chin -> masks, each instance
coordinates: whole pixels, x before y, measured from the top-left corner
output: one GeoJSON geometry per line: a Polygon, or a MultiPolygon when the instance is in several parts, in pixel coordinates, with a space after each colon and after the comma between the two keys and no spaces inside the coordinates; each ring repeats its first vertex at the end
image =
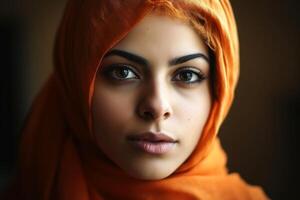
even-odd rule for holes
{"type": "Polygon", "coordinates": [[[132,177],[141,180],[147,180],[151,181],[160,180],[166,178],[172,174],[176,169],[165,168],[161,167],[164,165],[160,165],[158,166],[152,166],[144,168],[138,168],[127,170],[127,172],[125,172],[131,176],[132,177]]]}

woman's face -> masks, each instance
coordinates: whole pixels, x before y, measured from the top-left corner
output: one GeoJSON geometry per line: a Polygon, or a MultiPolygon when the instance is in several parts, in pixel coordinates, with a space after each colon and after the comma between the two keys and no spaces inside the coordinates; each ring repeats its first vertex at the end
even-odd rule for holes
{"type": "Polygon", "coordinates": [[[168,17],[155,14],[150,14],[132,29],[129,34],[125,37],[108,52],[103,59],[96,78],[92,108],[94,132],[100,149],[116,164],[127,173],[135,178],[147,180],[156,180],[165,178],[175,171],[190,155],[196,146],[211,108],[210,74],[208,56],[208,49],[200,37],[189,24],[168,17]]]}

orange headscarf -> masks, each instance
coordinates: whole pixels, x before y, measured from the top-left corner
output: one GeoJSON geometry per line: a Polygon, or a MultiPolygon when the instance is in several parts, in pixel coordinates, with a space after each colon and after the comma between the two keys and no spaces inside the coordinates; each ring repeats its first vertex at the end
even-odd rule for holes
{"type": "Polygon", "coordinates": [[[159,0],[70,0],[66,7],[64,16],[58,31],[55,49],[55,69],[34,102],[24,128],[20,156],[19,168],[16,181],[13,190],[16,199],[67,200],[133,199],[202,199],[206,200],[215,199],[229,200],[236,199],[249,199],[258,200],[268,199],[261,188],[249,185],[242,180],[238,174],[228,174],[226,166],[226,156],[216,135],[222,122],[227,114],[232,102],[239,73],[239,51],[236,26],[230,3],[226,0],[195,0],[169,1],[175,3],[181,3],[203,17],[210,28],[209,40],[214,46],[216,84],[214,85],[216,94],[210,114],[202,133],[201,138],[196,148],[188,160],[171,175],[163,180],[151,181],[143,181],[132,178],[103,156],[96,144],[91,127],[91,102],[93,94],[96,72],[104,54],[127,34],[143,17],[151,12],[159,0]]]}

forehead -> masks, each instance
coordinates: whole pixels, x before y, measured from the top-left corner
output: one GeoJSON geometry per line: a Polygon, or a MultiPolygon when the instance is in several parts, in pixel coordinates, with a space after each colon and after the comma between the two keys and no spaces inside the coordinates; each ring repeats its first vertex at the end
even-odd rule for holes
{"type": "Polygon", "coordinates": [[[143,18],[122,40],[114,47],[118,49],[122,49],[137,53],[141,55],[148,56],[161,56],[172,57],[180,55],[199,52],[203,53],[207,55],[207,48],[204,42],[201,37],[191,25],[187,23],[177,19],[153,13],[152,13],[143,18]]]}

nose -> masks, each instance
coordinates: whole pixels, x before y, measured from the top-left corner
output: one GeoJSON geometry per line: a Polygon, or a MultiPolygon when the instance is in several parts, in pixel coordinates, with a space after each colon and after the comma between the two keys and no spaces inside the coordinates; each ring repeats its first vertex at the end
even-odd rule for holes
{"type": "Polygon", "coordinates": [[[143,91],[140,100],[138,104],[138,113],[139,117],[145,120],[156,121],[165,120],[171,116],[172,115],[172,111],[168,95],[169,94],[162,84],[156,83],[152,84],[149,84],[147,88],[143,89],[143,91]]]}

